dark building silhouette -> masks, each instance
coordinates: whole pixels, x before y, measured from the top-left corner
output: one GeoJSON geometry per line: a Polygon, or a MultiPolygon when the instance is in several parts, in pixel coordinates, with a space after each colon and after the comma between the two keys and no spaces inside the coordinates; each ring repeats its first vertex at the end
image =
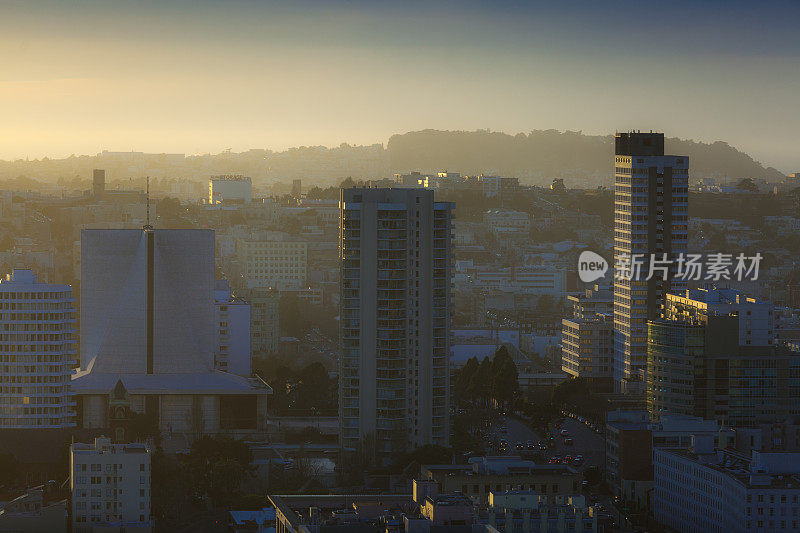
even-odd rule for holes
{"type": "Polygon", "coordinates": [[[94,198],[98,199],[102,198],[105,191],[105,169],[93,169],[93,194],[94,198]]]}

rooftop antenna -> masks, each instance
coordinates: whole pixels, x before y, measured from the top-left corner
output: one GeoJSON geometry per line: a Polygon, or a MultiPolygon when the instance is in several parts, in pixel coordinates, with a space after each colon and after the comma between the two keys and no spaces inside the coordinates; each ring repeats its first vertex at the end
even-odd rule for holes
{"type": "Polygon", "coordinates": [[[149,175],[146,178],[146,223],[143,229],[148,230],[154,229],[150,223],[150,202],[149,179],[149,175]]]}

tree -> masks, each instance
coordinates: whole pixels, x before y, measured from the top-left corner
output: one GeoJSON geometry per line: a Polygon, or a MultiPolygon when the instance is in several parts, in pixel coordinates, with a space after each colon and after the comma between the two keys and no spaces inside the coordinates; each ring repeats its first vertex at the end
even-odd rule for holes
{"type": "Polygon", "coordinates": [[[566,193],[566,187],[562,178],[554,178],[550,187],[553,192],[560,193],[566,193]]]}
{"type": "Polygon", "coordinates": [[[475,373],[470,381],[470,390],[473,391],[474,397],[479,400],[482,406],[485,406],[489,398],[491,391],[491,359],[487,357],[482,360],[476,373],[475,373]]]}
{"type": "Polygon", "coordinates": [[[245,477],[246,469],[240,462],[233,458],[227,457],[223,457],[214,462],[211,466],[208,478],[209,482],[207,492],[215,506],[226,507],[234,500],[245,477]]]}
{"type": "Polygon", "coordinates": [[[578,377],[578,378],[566,380],[556,386],[553,390],[552,397],[552,401],[554,405],[559,406],[569,403],[573,404],[588,398],[590,391],[585,379],[578,377]]]}
{"type": "Polygon", "coordinates": [[[161,217],[167,219],[173,219],[180,218],[184,211],[179,200],[173,197],[166,197],[159,200],[156,205],[156,213],[161,217]]]}
{"type": "Polygon", "coordinates": [[[737,189],[742,190],[740,191],[758,192],[758,187],[755,183],[751,178],[743,178],[737,185],[737,189]]]}
{"type": "Polygon", "coordinates": [[[21,474],[22,473],[20,464],[14,455],[7,453],[0,453],[0,486],[9,485],[13,485],[19,482],[21,474]]]}
{"type": "Polygon", "coordinates": [[[500,404],[506,407],[511,405],[519,393],[518,372],[516,366],[506,347],[502,345],[496,352],[491,365],[491,396],[500,404]]]}
{"type": "Polygon", "coordinates": [[[331,407],[331,385],[327,369],[319,362],[315,362],[305,367],[299,372],[298,397],[297,406],[306,409],[326,409],[331,407]]]}
{"type": "Polygon", "coordinates": [[[479,369],[479,364],[476,357],[471,357],[464,366],[455,373],[454,392],[455,398],[457,402],[464,402],[469,401],[474,403],[475,399],[475,391],[473,388],[473,381],[479,369]]]}
{"type": "Polygon", "coordinates": [[[15,245],[15,241],[13,237],[7,233],[4,233],[0,239],[0,251],[9,251],[13,249],[15,245]]]}

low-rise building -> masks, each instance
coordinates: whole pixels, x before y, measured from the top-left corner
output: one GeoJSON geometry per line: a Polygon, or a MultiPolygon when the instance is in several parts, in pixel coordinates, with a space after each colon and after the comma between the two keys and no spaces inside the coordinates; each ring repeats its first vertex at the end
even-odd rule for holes
{"type": "Polygon", "coordinates": [[[597,508],[586,504],[585,497],[579,495],[551,498],[543,497],[534,491],[516,491],[494,492],[490,494],[487,519],[489,525],[497,531],[515,531],[544,533],[551,532],[600,532],[611,531],[611,520],[609,516],[601,518],[597,508]]]}
{"type": "Polygon", "coordinates": [[[679,449],[688,447],[694,435],[708,436],[716,443],[718,439],[719,427],[716,421],[686,416],[671,416],[662,418],[659,422],[650,422],[648,411],[625,411],[617,410],[607,412],[605,430],[606,478],[614,493],[630,504],[648,510],[652,504],[650,500],[653,483],[653,450],[657,448],[679,449]]]}
{"type": "Polygon", "coordinates": [[[654,484],[653,507],[655,519],[672,530],[690,533],[712,532],[731,533],[754,531],[800,531],[800,452],[753,452],[749,455],[728,449],[718,450],[710,437],[696,437],[689,449],[656,449],[654,455],[654,484]]]}
{"type": "Polygon", "coordinates": [[[19,533],[66,533],[68,529],[67,499],[48,500],[45,496],[45,492],[41,486],[29,490],[17,497],[5,503],[0,504],[0,531],[19,533]]]}
{"type": "Polygon", "coordinates": [[[107,437],[99,437],[91,444],[73,443],[70,448],[70,488],[72,495],[72,531],[77,533],[98,531],[109,532],[131,532],[144,533],[152,531],[153,523],[150,511],[150,449],[147,445],[138,443],[114,444],[107,437]]]}
{"type": "Polygon", "coordinates": [[[531,226],[530,214],[524,212],[504,209],[490,209],[484,215],[484,222],[487,228],[497,237],[502,237],[511,235],[528,236],[531,226]]]}
{"type": "Polygon", "coordinates": [[[532,490],[544,497],[568,496],[578,492],[583,477],[578,471],[568,465],[538,465],[531,461],[514,456],[484,457],[474,459],[470,465],[426,465],[421,468],[421,478],[438,481],[441,493],[452,493],[459,492],[480,504],[487,504],[491,491],[532,490]]]}

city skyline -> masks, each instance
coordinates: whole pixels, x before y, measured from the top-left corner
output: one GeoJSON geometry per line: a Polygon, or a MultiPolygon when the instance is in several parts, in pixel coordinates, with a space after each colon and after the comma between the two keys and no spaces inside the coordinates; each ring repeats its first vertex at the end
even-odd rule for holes
{"type": "Polygon", "coordinates": [[[646,125],[677,136],[711,142],[721,139],[786,172],[794,171],[797,135],[790,125],[800,116],[795,96],[800,79],[797,67],[800,48],[790,23],[800,10],[795,2],[770,2],[771,10],[741,2],[644,6],[626,1],[600,6],[579,1],[568,8],[510,2],[394,6],[380,3],[329,4],[306,2],[289,5],[237,3],[230,11],[217,2],[124,5],[85,2],[74,4],[5,5],[0,46],[7,60],[0,81],[5,142],[0,159],[56,157],[110,150],[199,153],[308,145],[369,144],[386,141],[392,133],[424,129],[471,130],[487,128],[512,133],[548,128],[605,135],[646,125]]]}

